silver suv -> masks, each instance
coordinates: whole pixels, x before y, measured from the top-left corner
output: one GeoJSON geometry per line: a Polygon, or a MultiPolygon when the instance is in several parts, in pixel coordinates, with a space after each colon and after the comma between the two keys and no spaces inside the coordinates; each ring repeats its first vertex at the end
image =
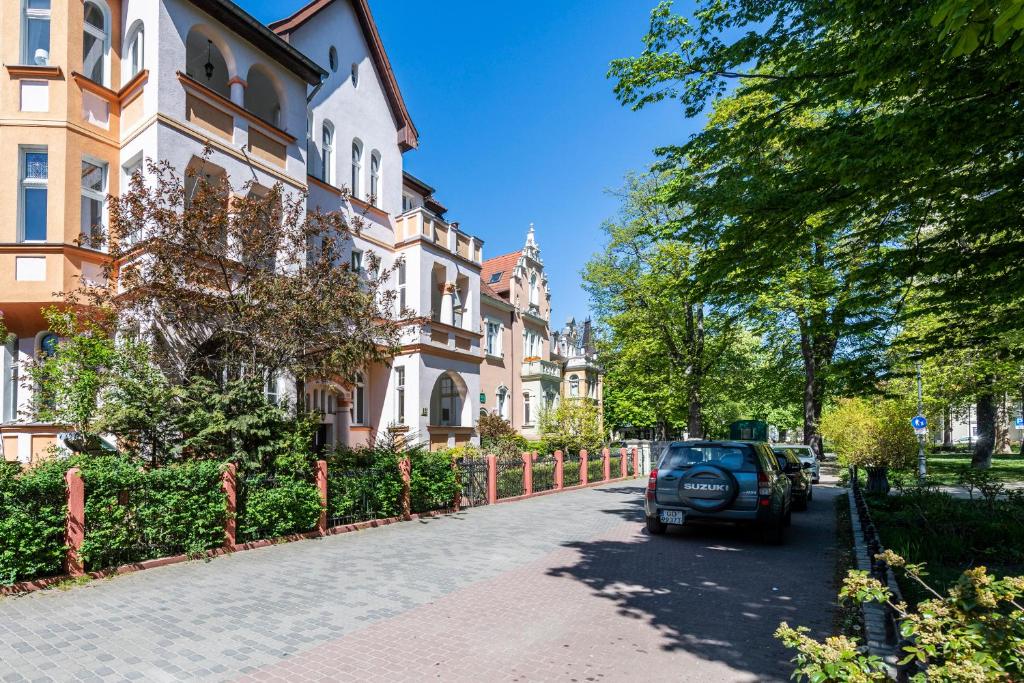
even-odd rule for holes
{"type": "Polygon", "coordinates": [[[670,443],[659,459],[657,466],[650,474],[645,499],[646,527],[651,534],[664,534],[668,525],[684,525],[692,522],[753,524],[760,527],[769,541],[780,543],[784,538],[784,528],[789,525],[791,514],[791,482],[781,470],[776,458],[768,444],[757,442],[699,440],[670,443]]]}

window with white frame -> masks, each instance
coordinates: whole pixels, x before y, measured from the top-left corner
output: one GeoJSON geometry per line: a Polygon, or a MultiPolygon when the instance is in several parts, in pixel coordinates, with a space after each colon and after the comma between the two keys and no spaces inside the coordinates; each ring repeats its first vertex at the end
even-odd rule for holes
{"type": "Polygon", "coordinates": [[[572,375],[569,380],[570,390],[570,397],[579,397],[580,381],[578,375],[572,375]]]}
{"type": "Polygon", "coordinates": [[[109,87],[109,71],[107,67],[109,60],[109,29],[106,9],[96,1],[86,1],[83,6],[84,13],[83,34],[83,74],[93,82],[109,87]]]}
{"type": "Polygon", "coordinates": [[[130,28],[126,42],[127,72],[126,82],[136,76],[145,68],[144,45],[144,24],[140,21],[136,21],[130,28]]]}
{"type": "Polygon", "coordinates": [[[529,303],[532,309],[539,306],[539,293],[538,278],[536,274],[531,275],[529,290],[529,303]]]}
{"type": "Polygon", "coordinates": [[[491,356],[502,356],[501,337],[501,330],[502,326],[500,322],[494,320],[488,319],[486,323],[486,353],[491,356]]]}
{"type": "Polygon", "coordinates": [[[523,423],[526,425],[532,424],[532,407],[531,394],[528,392],[523,392],[523,423]]]}
{"type": "Polygon", "coordinates": [[[370,179],[369,200],[372,205],[379,206],[380,190],[380,167],[381,161],[379,152],[375,151],[371,153],[370,168],[370,179]]]}
{"type": "Polygon", "coordinates": [[[107,175],[107,164],[83,159],[81,169],[82,182],[81,195],[81,232],[80,239],[82,245],[91,248],[101,248],[105,230],[105,210],[107,175]]]}
{"type": "Polygon", "coordinates": [[[453,318],[452,324],[456,327],[462,328],[464,316],[464,307],[460,291],[458,287],[455,287],[452,292],[453,318]]]}
{"type": "Polygon", "coordinates": [[[19,376],[18,339],[15,335],[9,335],[5,341],[0,359],[2,363],[2,387],[3,397],[1,421],[6,423],[16,421],[17,417],[19,376]]]}
{"type": "Polygon", "coordinates": [[[350,410],[351,423],[354,425],[361,425],[365,424],[365,389],[366,391],[364,376],[362,373],[357,373],[352,392],[352,403],[350,410]]]}
{"type": "Polygon", "coordinates": [[[507,420],[508,418],[509,403],[508,398],[508,389],[503,386],[498,388],[496,395],[496,413],[502,418],[507,420]]]}
{"type": "Polygon", "coordinates": [[[363,268],[363,252],[354,248],[351,253],[350,262],[351,270],[357,273],[361,273],[363,268]]]}
{"type": "MultiPolygon", "coordinates": [[[[137,173],[142,179],[144,172],[144,162],[141,153],[130,161],[122,166],[122,174],[123,176],[121,184],[123,191],[132,189],[132,183],[137,173]]],[[[133,221],[132,232],[118,236],[124,243],[129,244],[138,239],[138,227],[133,221]]]]}
{"type": "Polygon", "coordinates": [[[404,260],[399,262],[397,269],[398,291],[398,304],[400,313],[406,309],[407,305],[406,283],[407,279],[406,268],[406,264],[404,260]]]}
{"type": "Polygon", "coordinates": [[[395,368],[395,408],[396,422],[399,424],[405,424],[405,368],[400,366],[395,368]]]}
{"type": "Polygon", "coordinates": [[[350,188],[352,197],[358,198],[360,194],[361,160],[362,158],[362,145],[358,140],[354,140],[352,144],[351,153],[351,184],[350,188]]]}
{"type": "Polygon", "coordinates": [[[413,197],[407,194],[403,193],[402,198],[402,213],[406,212],[414,208],[415,204],[413,197]]]}
{"type": "Polygon", "coordinates": [[[20,235],[23,242],[45,242],[47,237],[48,165],[48,153],[46,148],[23,148],[21,155],[21,228],[20,235]]]}
{"type": "Polygon", "coordinates": [[[322,127],[322,181],[328,184],[334,184],[334,132],[333,125],[329,122],[325,121],[322,127]]]}
{"type": "Polygon", "coordinates": [[[22,43],[22,59],[24,64],[42,66],[50,64],[50,36],[51,14],[51,0],[23,0],[22,43]]]}

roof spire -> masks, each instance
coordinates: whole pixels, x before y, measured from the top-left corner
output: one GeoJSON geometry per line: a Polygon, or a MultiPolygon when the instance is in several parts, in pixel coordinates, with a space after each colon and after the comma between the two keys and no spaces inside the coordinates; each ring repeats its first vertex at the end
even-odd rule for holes
{"type": "Polygon", "coordinates": [[[540,260],[540,250],[535,238],[535,230],[534,223],[530,222],[527,237],[523,252],[527,256],[538,261],[540,260]]]}

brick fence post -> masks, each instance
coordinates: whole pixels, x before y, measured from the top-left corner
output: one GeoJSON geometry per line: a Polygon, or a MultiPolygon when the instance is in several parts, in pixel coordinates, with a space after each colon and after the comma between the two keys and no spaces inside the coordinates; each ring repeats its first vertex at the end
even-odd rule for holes
{"type": "Polygon", "coordinates": [[[602,449],[603,469],[603,480],[607,482],[611,479],[610,464],[610,451],[607,447],[602,449]]]}
{"type": "Polygon", "coordinates": [[[67,490],[67,512],[65,532],[65,541],[67,548],[65,558],[65,569],[70,576],[80,576],[84,574],[84,566],[79,554],[84,538],[85,510],[85,487],[79,467],[69,468],[65,475],[65,479],[67,490]]]}
{"type": "Polygon", "coordinates": [[[399,462],[399,468],[401,475],[402,481],[401,504],[400,502],[402,518],[406,519],[411,519],[411,460],[407,457],[403,457],[399,462]]]}
{"type": "Polygon", "coordinates": [[[627,477],[628,473],[628,464],[627,457],[628,459],[627,449],[623,446],[620,450],[620,472],[619,476],[623,478],[627,477]]]}
{"type": "Polygon", "coordinates": [[[639,452],[636,446],[632,448],[633,472],[633,477],[636,478],[640,476],[640,471],[639,452]]]}
{"type": "Polygon", "coordinates": [[[523,491],[524,495],[531,495],[533,486],[532,479],[532,469],[533,455],[529,452],[525,452],[521,454],[524,467],[523,470],[523,491]]]}
{"type": "Polygon", "coordinates": [[[555,464],[555,471],[554,475],[555,479],[555,486],[556,490],[561,490],[564,486],[564,453],[560,450],[556,450],[554,454],[555,464]]]}
{"type": "Polygon", "coordinates": [[[316,470],[316,482],[321,502],[321,511],[317,526],[317,530],[320,534],[324,534],[327,529],[327,507],[328,485],[328,475],[327,462],[324,460],[318,460],[316,470]]]}
{"type": "Polygon", "coordinates": [[[588,453],[586,449],[580,450],[580,485],[584,485],[588,484],[588,453]]]}
{"type": "Polygon", "coordinates": [[[497,457],[492,454],[486,456],[487,458],[487,500],[488,504],[494,504],[497,500],[497,457]]]}
{"type": "Polygon", "coordinates": [[[237,515],[237,467],[235,463],[228,463],[222,473],[221,486],[225,495],[226,507],[226,515],[224,525],[224,544],[229,550],[236,545],[237,515]]]}

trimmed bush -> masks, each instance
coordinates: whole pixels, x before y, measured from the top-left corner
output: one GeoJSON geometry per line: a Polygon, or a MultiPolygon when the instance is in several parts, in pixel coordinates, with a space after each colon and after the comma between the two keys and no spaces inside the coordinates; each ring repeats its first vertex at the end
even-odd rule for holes
{"type": "Polygon", "coordinates": [[[17,463],[0,463],[0,585],[61,574],[65,550],[64,535],[66,513],[66,487],[64,479],[67,465],[60,461],[51,461],[23,473],[17,463]]]}
{"type": "Polygon", "coordinates": [[[588,454],[587,471],[588,483],[602,481],[604,477],[604,471],[603,458],[600,451],[588,454]]]}
{"type": "Polygon", "coordinates": [[[410,495],[412,512],[423,512],[451,507],[455,497],[461,490],[456,471],[452,465],[452,455],[446,451],[429,452],[419,451],[410,454],[411,467],[410,495]]]}
{"type": "Polygon", "coordinates": [[[332,524],[345,524],[397,516],[401,511],[401,497],[403,485],[397,462],[375,467],[361,466],[346,466],[342,464],[328,464],[328,514],[332,524]]]}
{"type": "Polygon", "coordinates": [[[127,563],[180,554],[196,555],[222,544],[226,506],[221,484],[222,464],[211,461],[188,461],[149,471],[143,470],[138,461],[126,456],[91,456],[74,458],[69,461],[81,469],[86,491],[85,510],[85,536],[81,550],[81,556],[88,570],[92,571],[127,563]]]}
{"type": "Polygon", "coordinates": [[[309,531],[316,527],[322,508],[319,492],[315,484],[286,477],[278,479],[265,478],[258,476],[252,477],[241,487],[244,500],[240,506],[237,531],[239,541],[244,542],[274,538],[309,531]]]}

